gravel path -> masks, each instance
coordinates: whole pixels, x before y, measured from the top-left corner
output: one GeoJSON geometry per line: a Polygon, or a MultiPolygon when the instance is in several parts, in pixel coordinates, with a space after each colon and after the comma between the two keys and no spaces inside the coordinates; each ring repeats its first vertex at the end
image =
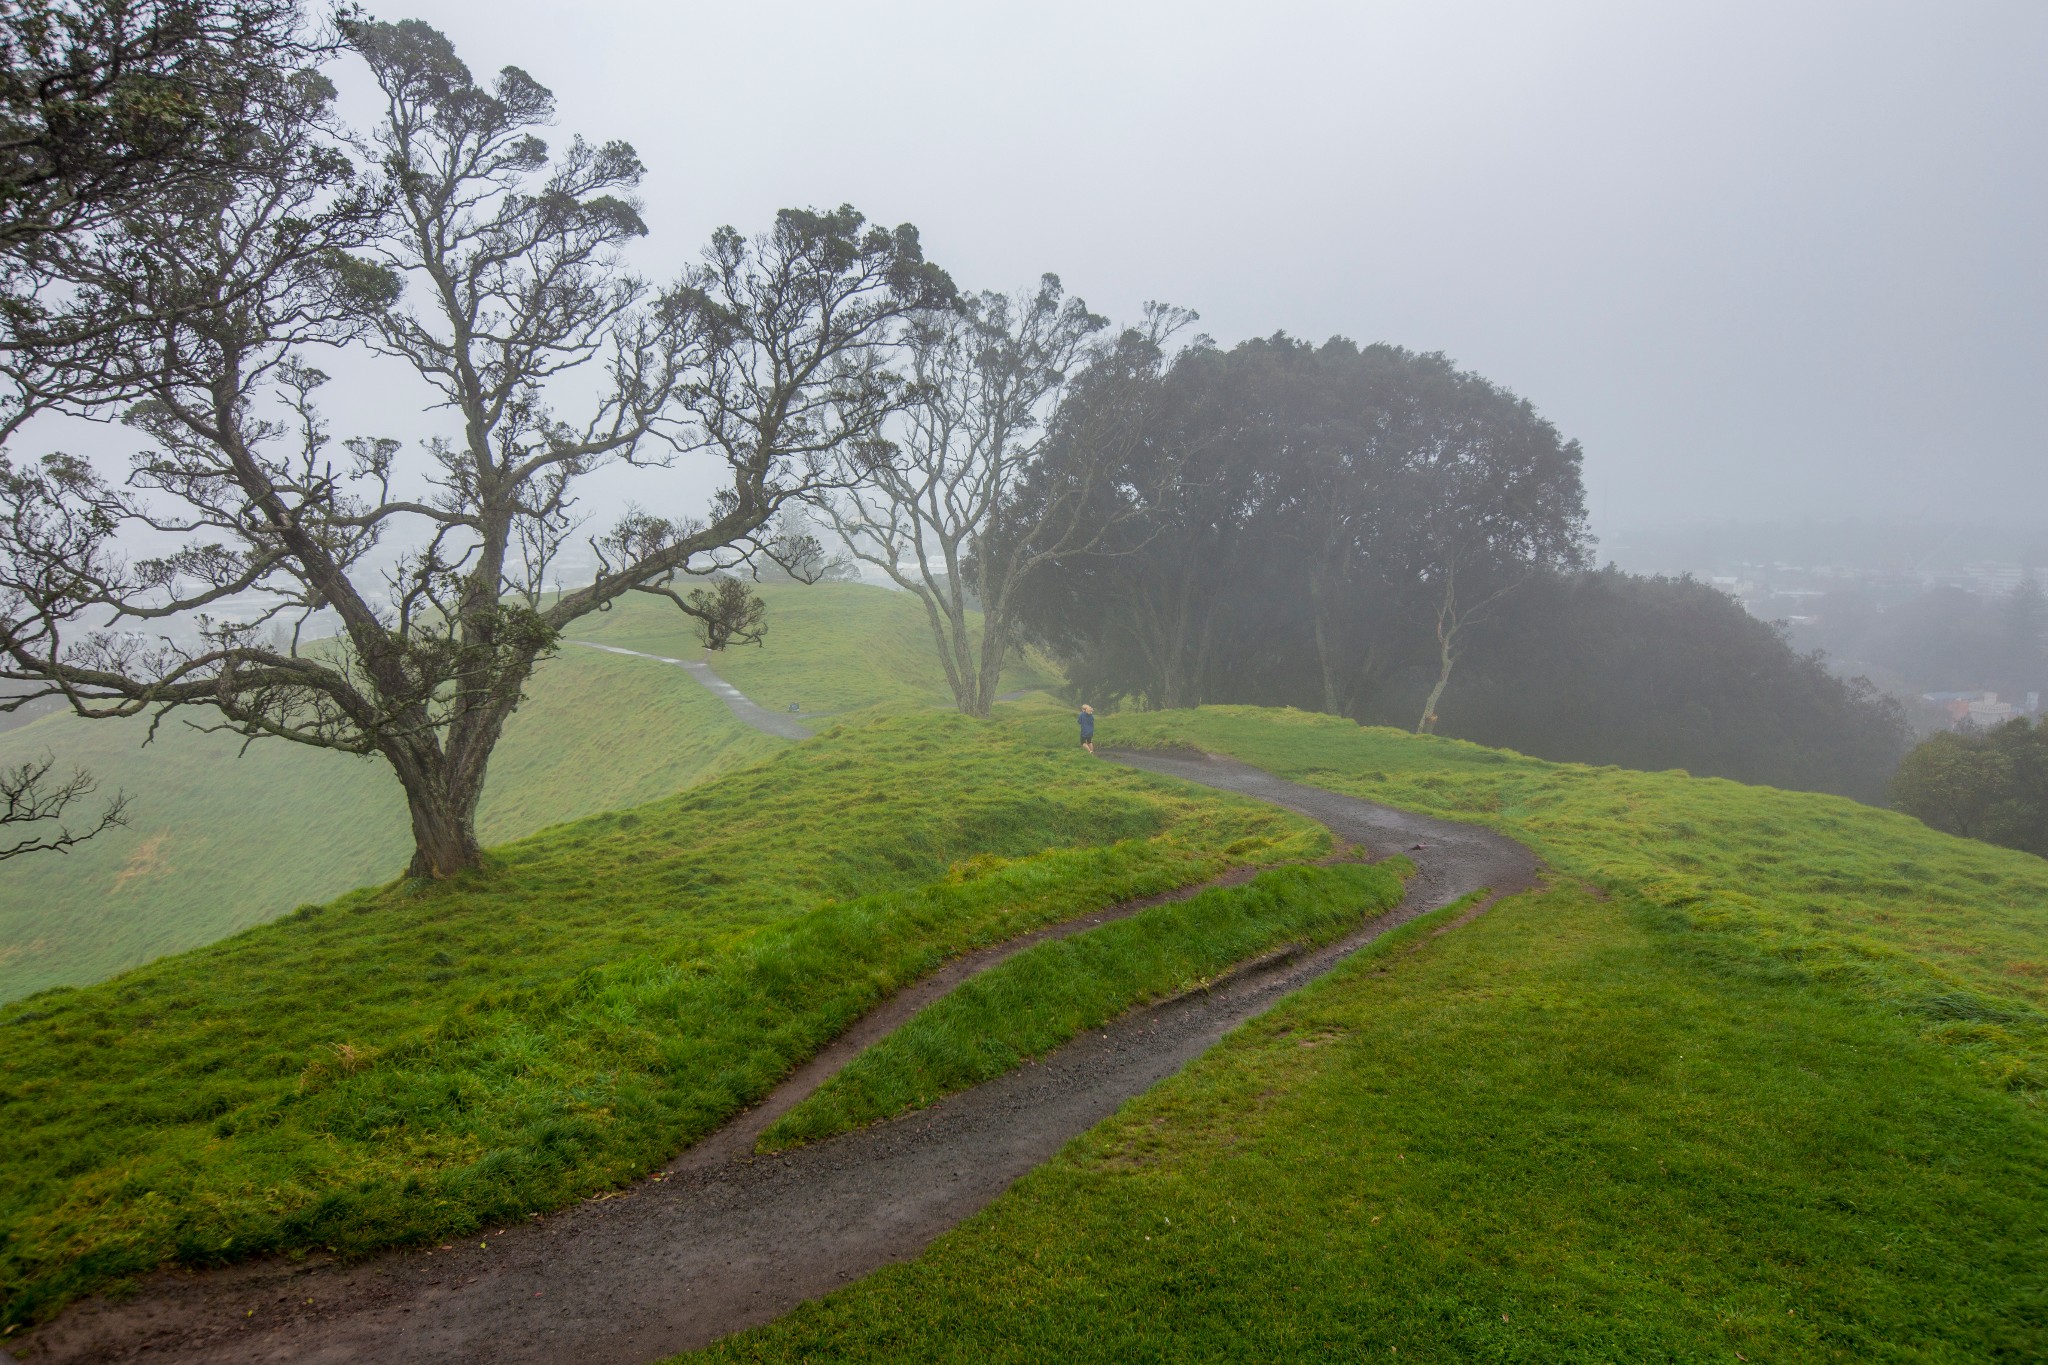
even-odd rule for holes
{"type": "Polygon", "coordinates": [[[809,739],[814,732],[794,718],[791,713],[772,711],[757,704],[716,674],[708,663],[657,655],[593,642],[572,640],[567,643],[620,655],[636,657],[679,667],[685,670],[703,686],[723,700],[736,718],[752,728],[777,737],[793,740],[809,739]]]}
{"type": "MultiPolygon", "coordinates": [[[[351,1264],[271,1259],[206,1273],[162,1272],[120,1303],[91,1299],[14,1347],[26,1365],[46,1361],[589,1362],[595,1365],[655,1360],[771,1318],[890,1263],[909,1259],[1124,1103],[1198,1056],[1223,1035],[1389,929],[1483,887],[1500,896],[1534,886],[1539,866],[1528,850],[1505,837],[1286,782],[1239,763],[1187,753],[1114,754],[1135,767],[1259,797],[1326,823],[1339,839],[1382,855],[1406,851],[1419,867],[1401,904],[1343,940],[1313,952],[1275,955],[1245,966],[1208,989],[1132,1013],[1015,1072],[911,1115],[774,1157],[751,1157],[752,1136],[866,1045],[953,984],[1024,945],[1005,945],[952,966],[878,1010],[755,1109],[623,1193],[434,1252],[398,1251],[351,1264]]],[[[1100,915],[1061,927],[1069,932],[1100,922],[1100,915]]]]}

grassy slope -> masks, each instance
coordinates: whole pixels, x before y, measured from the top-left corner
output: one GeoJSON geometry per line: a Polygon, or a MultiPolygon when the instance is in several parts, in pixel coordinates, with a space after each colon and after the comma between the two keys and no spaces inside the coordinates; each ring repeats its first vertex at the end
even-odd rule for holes
{"type": "MultiPolygon", "coordinates": [[[[141,747],[147,721],[93,722],[57,715],[0,736],[0,764],[47,750],[131,795],[132,823],[66,855],[15,859],[0,872],[0,1001],[55,985],[88,982],[161,955],[206,943],[299,904],[392,876],[403,867],[410,845],[403,795],[381,763],[278,743],[257,744],[238,756],[239,740],[167,722],[149,748],[141,747]]],[[[641,802],[772,751],[775,743],[741,726],[720,702],[681,672],[589,650],[544,665],[496,756],[479,819],[485,839],[496,841],[616,806],[641,802]]]]}
{"type": "MultiPolygon", "coordinates": [[[[393,876],[403,865],[410,845],[402,795],[382,764],[278,743],[255,745],[238,756],[239,741],[169,722],[145,750],[146,722],[87,722],[59,715],[0,735],[0,765],[47,751],[131,794],[133,823],[67,855],[12,860],[0,873],[0,1003],[51,986],[97,980],[155,957],[203,944],[299,905],[393,876]]],[[[479,819],[484,839],[499,843],[569,819],[644,802],[775,752],[781,744],[749,731],[683,671],[568,645],[540,669],[494,760],[479,819]]],[[[771,630],[764,648],[731,651],[713,660],[737,684],[773,700],[786,692],[812,709],[941,704],[947,694],[916,604],[900,593],[835,584],[765,588],[771,630]]],[[[572,635],[678,657],[696,654],[687,624],[669,604],[647,597],[585,621],[572,635]]],[[[1044,681],[1026,667],[1017,686],[1044,681]]]]}
{"type": "Polygon", "coordinates": [[[1452,740],[1426,739],[1296,712],[1210,707],[1201,711],[1115,719],[1103,730],[1110,743],[1189,743],[1232,755],[1294,779],[1414,809],[1490,824],[1528,843],[1556,868],[1676,914],[1688,929],[1786,965],[1808,979],[1842,985],[1948,1047],[1989,1081],[2038,1103],[2048,1089],[2048,861],[1941,834],[1908,817],[1839,798],[1663,773],[1554,764],[1452,740]]]}
{"type": "Polygon", "coordinates": [[[712,1351],[720,1359],[1179,1360],[1393,1356],[1437,1360],[2020,1360],[2048,1355],[2048,1118],[2040,1101],[2040,996],[2048,953],[2048,870],[2036,859],[1931,833],[1917,823],[1840,800],[1660,774],[1566,767],[1297,714],[1222,709],[1108,720],[1106,742],[1197,743],[1317,784],[1494,824],[1530,841],[1562,875],[1560,890],[1511,901],[1446,938],[1410,933],[1284,1004],[1090,1134],[925,1255],[712,1351]]]}
{"type": "Polygon", "coordinates": [[[872,1047],[762,1134],[760,1150],[775,1151],[891,1117],[994,1078],[1137,1006],[1194,990],[1235,965],[1286,945],[1319,946],[1337,939],[1400,901],[1405,861],[1387,865],[1300,866],[1269,870],[1244,887],[1214,888],[1078,935],[1037,945],[931,1004],[887,1038],[872,1047]]]}
{"type": "MultiPolygon", "coordinates": [[[[923,607],[908,594],[855,584],[823,583],[814,586],[764,585],[758,590],[769,610],[765,641],[704,656],[721,675],[759,704],[778,711],[794,700],[807,712],[838,712],[878,704],[913,706],[951,703],[923,607]]],[[[586,620],[569,633],[577,638],[674,657],[700,657],[689,623],[655,599],[586,620]]],[[[1055,685],[1056,676],[1034,657],[1021,653],[1004,673],[1006,691],[1055,685]]]]}
{"type": "MultiPolygon", "coordinates": [[[[1845,801],[1658,774],[1562,766],[1298,714],[1222,709],[1104,721],[1104,742],[1197,743],[1321,785],[1492,824],[1532,842],[1562,875],[1562,890],[1518,899],[1444,939],[1408,935],[1276,1010],[1088,1136],[931,1252],[720,1349],[731,1358],[1227,1358],[1385,1353],[1440,1359],[2037,1359],[2048,1350],[2048,1132],[2041,1091],[2048,878],[2039,859],[1957,840],[1845,801]]],[[[635,1170],[762,1087],[879,994],[942,955],[1111,894],[1198,875],[1225,856],[1282,856],[1289,824],[1206,798],[1161,813],[1157,786],[1073,755],[1067,716],[1044,711],[1012,729],[928,716],[830,737],[676,799],[529,840],[484,881],[422,902],[371,892],[94,988],[0,1011],[0,1122],[23,1139],[0,1157],[8,1312],[27,1313],[166,1252],[198,1261],[270,1245],[375,1245],[547,1205],[635,1170]],[[1137,829],[1150,840],[1008,863],[955,856],[1117,836],[1137,829]]]]}
{"type": "Polygon", "coordinates": [[[1232,862],[1313,857],[1328,845],[1322,830],[1249,801],[1177,796],[1145,778],[1021,736],[1014,728],[936,713],[840,728],[754,767],[631,812],[594,817],[499,850],[489,871],[445,888],[367,890],[82,990],[51,992],[0,1012],[0,1326],[51,1310],[70,1294],[170,1258],[196,1263],[281,1247],[360,1248],[433,1237],[564,1203],[648,1169],[752,1099],[885,994],[949,954],[1118,900],[1200,880],[1232,862]]]}
{"type": "Polygon", "coordinates": [[[707,1352],[715,1360],[1172,1361],[1393,1359],[1431,1361],[1963,1361],[2040,1359],[2048,1346],[2041,1250],[2048,1235],[2048,1135],[2036,1116],[1974,1081],[1937,1048],[1784,972],[1703,952],[1648,913],[1572,890],[1505,903],[1452,935],[1391,944],[1289,1000],[1088,1134],[924,1255],[707,1352]]]}

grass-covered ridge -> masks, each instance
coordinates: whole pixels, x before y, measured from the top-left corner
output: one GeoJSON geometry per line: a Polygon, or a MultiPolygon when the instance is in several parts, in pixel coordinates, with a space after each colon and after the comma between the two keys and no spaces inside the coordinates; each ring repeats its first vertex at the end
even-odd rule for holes
{"type": "MultiPolygon", "coordinates": [[[[198,733],[174,716],[145,749],[148,721],[96,722],[55,715],[0,735],[0,764],[47,753],[97,773],[105,790],[125,789],[133,822],[69,853],[12,860],[0,877],[0,1003],[55,985],[83,984],[171,952],[198,946],[301,905],[395,876],[409,857],[410,838],[402,793],[382,763],[272,741],[242,748],[236,736],[198,733]]],[[[783,744],[742,727],[721,702],[680,669],[568,645],[542,663],[493,760],[479,815],[480,834],[490,844],[518,838],[557,823],[645,802],[775,753],[783,744]]],[[[712,655],[714,666],[768,706],[797,701],[810,710],[941,706],[948,694],[918,605],[905,594],[848,584],[763,586],[770,628],[764,644],[712,655]]],[[[572,628],[571,635],[675,657],[699,656],[690,622],[663,600],[637,596],[572,628]]],[[[1019,688],[1047,681],[1026,662],[1013,678],[1019,688]]]]}
{"type": "Polygon", "coordinates": [[[1212,888],[1068,938],[1041,943],[955,989],[863,1054],[765,1131],[758,1148],[768,1152],[816,1140],[921,1107],[1002,1074],[1137,1006],[1193,990],[1237,964],[1283,946],[1321,946],[1400,902],[1407,862],[1373,865],[1296,866],[1262,872],[1246,886],[1212,888]]]}
{"type": "Polygon", "coordinates": [[[1299,712],[1217,707],[1110,718],[1100,733],[1107,744],[1191,745],[1239,758],[1288,778],[1410,809],[1488,824],[1530,845],[1554,868],[1675,915],[1693,932],[1743,954],[1758,954],[1813,981],[1837,984],[1951,1049],[1985,1079],[2035,1104],[2048,1092],[2048,861],[1939,833],[1905,816],[1834,797],[1662,773],[1551,763],[1453,740],[1419,737],[1299,712]]]}
{"type": "Polygon", "coordinates": [[[1328,845],[1323,830],[1252,802],[1166,793],[1144,777],[1031,741],[1011,727],[932,713],[835,730],[760,765],[637,810],[589,819],[496,851],[488,873],[415,895],[397,887],[354,894],[86,989],[52,992],[0,1011],[0,1326],[44,1314],[73,1294],[171,1258],[197,1264],[277,1248],[332,1246],[352,1250],[433,1237],[572,1201],[650,1168],[753,1098],[881,997],[950,954],[1117,901],[1201,880],[1235,863],[1313,858],[1328,845]]]}
{"type": "Polygon", "coordinates": [[[1126,1107],[924,1254],[703,1353],[716,1361],[1337,1360],[1595,1362],[1955,1362],[2040,1360],[2048,1351],[2048,1127],[1906,1027],[1761,958],[1737,961],[1666,913],[1571,887],[1513,898],[1440,938],[1425,920],[1383,939],[1126,1107]]]}
{"type": "MultiPolygon", "coordinates": [[[[1514,898],[1441,938],[1415,924],[1279,1006],[1091,1132],[911,1265],[897,1266],[705,1353],[718,1360],[1346,1359],[1592,1361],[2019,1361],[2048,1357],[2048,1105],[2042,1104],[2039,1016],[2048,942],[2048,870],[2036,859],[1933,833],[1907,819],[1837,799],[1685,777],[1567,766],[1296,713],[1219,708],[1105,719],[1102,742],[1202,746],[1320,786],[1493,825],[1537,847],[1558,889],[1514,898]]],[[[1067,724],[1048,716],[1030,723],[1050,740],[1067,724]]]]}

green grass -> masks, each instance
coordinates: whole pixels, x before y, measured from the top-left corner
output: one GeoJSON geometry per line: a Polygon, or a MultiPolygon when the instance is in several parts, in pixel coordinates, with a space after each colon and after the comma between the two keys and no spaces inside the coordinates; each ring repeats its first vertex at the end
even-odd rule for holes
{"type": "MultiPolygon", "coordinates": [[[[1531,843],[1552,867],[1557,890],[1515,898],[1443,937],[1410,925],[1270,1012],[1088,1134],[925,1254],[713,1350],[727,1359],[1268,1359],[1929,1361],[2043,1358],[2048,1344],[2048,1105],[2042,1104],[2048,983],[2048,864],[1843,800],[1664,774],[1575,767],[1295,713],[1219,708],[1102,720],[1102,743],[1196,744],[1332,789],[1492,825],[1531,843]]],[[[947,956],[1122,897],[1200,881],[1228,863],[1303,861],[1328,841],[1292,816],[1089,761],[1074,749],[1070,716],[1036,704],[981,725],[925,708],[836,730],[675,797],[559,828],[498,852],[486,874],[414,897],[397,888],[360,893],[103,983],[0,1009],[0,1327],[167,1259],[199,1264],[273,1248],[375,1246],[433,1237],[572,1200],[643,1171],[753,1098],[881,997],[947,956]]],[[[1121,954],[1045,953],[982,1000],[962,994],[871,1065],[911,1093],[974,1054],[1040,1048],[1036,1015],[1051,1002],[1116,1000],[1121,954]]]]}
{"type": "MultiPolygon", "coordinates": [[[[167,721],[146,749],[147,720],[101,722],[54,715],[0,735],[0,765],[44,752],[97,773],[105,790],[126,790],[133,822],[69,853],[14,859],[0,873],[0,1002],[54,985],[87,983],[162,955],[206,943],[301,904],[395,876],[411,851],[403,794],[383,763],[274,741],[240,750],[240,740],[167,721]]],[[[683,672],[583,649],[543,665],[495,757],[479,815],[480,833],[492,843],[621,805],[637,804],[775,752],[780,743],[740,726],[724,705],[683,672]]]]}
{"type": "Polygon", "coordinates": [[[1916,1362],[2040,1359],[2048,1349],[2048,1132],[2037,1113],[1984,1086],[1913,1030],[1763,954],[1737,960],[1670,911],[1567,889],[1515,898],[1441,938],[1413,925],[1287,1001],[1081,1138],[927,1253],[704,1353],[712,1360],[1173,1361],[1258,1360],[1916,1362]]]}
{"type": "MultiPolygon", "coordinates": [[[[710,1359],[1164,1360],[1323,1359],[1918,1362],[2041,1359],[2048,1349],[2048,1106],[2043,1106],[2041,1012],[2048,944],[2048,868],[2039,859],[1937,834],[1909,819],[1837,799],[1657,773],[1575,767],[1295,713],[1215,708],[1104,719],[1104,744],[1196,744],[1316,785],[1499,827],[1539,849],[1559,889],[1516,898],[1442,938],[1412,926],[1278,1007],[1087,1135],[926,1254],[707,1352],[710,1359]]],[[[1048,743],[1064,738],[1069,718],[1038,710],[1022,726],[1048,743]]]]}
{"type": "Polygon", "coordinates": [[[1195,989],[1237,964],[1286,945],[1321,946],[1401,900],[1405,864],[1302,866],[1265,871],[1244,887],[1214,888],[1072,937],[1041,943],[965,983],[866,1052],[764,1132],[758,1148],[770,1152],[822,1138],[934,1103],[945,1096],[994,1078],[1133,1008],[1195,989]]]}
{"type": "MultiPolygon", "coordinates": [[[[204,944],[288,910],[397,875],[410,855],[410,836],[402,794],[383,763],[274,742],[242,748],[234,736],[202,734],[173,719],[146,749],[147,721],[96,722],[55,715],[0,735],[0,765],[48,752],[130,794],[132,822],[70,853],[12,860],[0,874],[0,1003],[55,985],[85,984],[163,955],[204,944]]],[[[568,645],[539,669],[493,760],[478,819],[482,838],[494,844],[602,811],[639,804],[773,754],[784,744],[743,727],[719,701],[680,669],[568,645]]],[[[904,594],[848,584],[764,587],[770,625],[767,645],[714,655],[715,667],[767,705],[795,699],[815,710],[942,704],[947,692],[918,605],[904,594]]],[[[579,624],[571,635],[678,657],[696,657],[690,625],[669,603],[638,597],[579,624]]],[[[1047,681],[1025,661],[1018,687],[1047,681]]]]}
{"type": "MultiPolygon", "coordinates": [[[[1101,729],[1103,744],[1189,744],[1234,756],[1289,778],[1399,806],[1493,826],[1527,843],[1558,870],[1679,915],[1689,931],[1783,964],[1809,980],[1839,984],[1945,1046],[1988,1081],[2036,1104],[2048,1086],[2048,861],[1938,833],[1909,817],[1838,798],[1685,776],[1544,762],[1455,740],[1425,738],[1298,712],[1221,707],[1109,718],[1101,729]]],[[[1049,745],[1065,733],[1051,717],[1042,717],[1035,729],[1049,745]]]]}
{"type": "Polygon", "coordinates": [[[397,886],[355,893],[84,989],[50,991],[0,1013],[0,1327],[45,1315],[70,1297],[169,1260],[197,1265],[271,1250],[331,1246],[347,1251],[446,1236],[495,1220],[559,1206],[650,1169],[755,1097],[886,994],[952,954],[1114,902],[1203,880],[1231,864],[1315,858],[1329,846],[1322,829],[1250,801],[1171,792],[1143,776],[1036,743],[1013,727],[934,713],[836,729],[753,767],[635,810],[585,819],[496,851],[486,872],[418,893],[397,886]]]}
{"type": "MultiPolygon", "coordinates": [[[[629,599],[611,612],[586,618],[569,632],[576,638],[672,657],[707,659],[719,674],[760,705],[778,711],[795,701],[807,712],[843,712],[876,705],[907,707],[953,705],[922,605],[908,593],[855,584],[830,582],[814,585],[766,584],[757,589],[768,610],[768,631],[762,643],[706,654],[697,645],[693,624],[659,599],[629,599]]],[[[1004,673],[1004,690],[1053,687],[1059,683],[1055,672],[1028,650],[1019,650],[1004,673]]]]}

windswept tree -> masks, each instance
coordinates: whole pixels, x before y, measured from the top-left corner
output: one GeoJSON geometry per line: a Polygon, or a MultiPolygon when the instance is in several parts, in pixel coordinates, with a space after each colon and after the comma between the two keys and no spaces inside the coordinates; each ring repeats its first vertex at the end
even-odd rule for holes
{"type": "Polygon", "coordinates": [[[1099,543],[1107,525],[1091,516],[1096,481],[1112,479],[1118,444],[1098,442],[1072,478],[1047,497],[1025,500],[1022,486],[1071,374],[1087,357],[1091,340],[1107,325],[1077,298],[1066,298],[1057,276],[1045,275],[1034,293],[964,295],[955,307],[918,316],[906,330],[912,400],[905,410],[897,459],[875,465],[870,480],[852,483],[830,508],[834,526],[851,556],[877,567],[923,602],[942,666],[961,713],[988,716],[1014,639],[1017,592],[1038,566],[1061,555],[1081,552],[1099,543]]]}
{"type": "Polygon", "coordinates": [[[724,228],[681,282],[655,290],[624,269],[616,249],[645,230],[630,196],[641,170],[629,146],[575,142],[553,155],[535,130],[553,118],[549,93],[515,67],[482,86],[431,27],[409,23],[350,28],[386,97],[386,117],[371,136],[382,186],[357,192],[312,118],[279,133],[275,168],[129,231],[102,287],[179,291],[156,346],[124,380],[150,394],[129,418],[152,441],[121,488],[62,456],[12,477],[16,513],[0,541],[6,677],[39,681],[88,716],[206,707],[232,732],[383,758],[405,790],[416,844],[411,875],[444,878],[478,863],[474,815],[492,752],[531,672],[569,623],[635,590],[661,593],[703,623],[712,644],[754,628],[744,592],[678,589],[677,575],[706,574],[765,553],[800,562],[811,548],[775,544],[777,512],[832,485],[843,451],[874,462],[901,386],[885,364],[897,323],[950,297],[950,281],[923,259],[914,229],[869,227],[855,211],[787,211],[758,239],[724,228]],[[395,439],[356,439],[336,453],[313,399],[324,380],[303,348],[362,336],[413,365],[461,423],[414,460],[395,439]],[[542,591],[549,563],[572,529],[576,483],[601,466],[658,463],[708,453],[728,478],[703,517],[633,512],[595,540],[596,580],[565,592],[542,591]],[[131,563],[116,537],[139,526],[181,541],[174,553],[131,563]],[[212,604],[255,594],[272,605],[253,622],[209,620],[212,604]],[[548,382],[571,374],[587,404],[571,418],[550,404],[548,382]],[[190,633],[143,644],[133,626],[180,618],[190,633]],[[316,612],[339,623],[333,638],[305,639],[316,612]]]}
{"type": "MultiPolygon", "coordinates": [[[[1089,359],[1067,385],[1018,481],[1011,515],[995,527],[976,554],[1024,569],[1010,576],[1006,613],[1012,631],[1028,633],[1069,658],[1074,688],[1107,701],[1119,693],[1096,688],[1102,676],[1094,650],[1107,638],[1170,678],[1186,613],[1173,606],[1174,584],[1157,570],[1167,561],[1198,566],[1209,546],[1198,537],[1181,537],[1191,522],[1170,515],[1192,499],[1215,495],[1215,467],[1193,459],[1207,443],[1201,432],[1191,433],[1167,383],[1174,337],[1197,319],[1189,309],[1149,302],[1141,322],[1090,348],[1089,359]]],[[[1199,339],[1189,351],[1207,353],[1207,340],[1199,339]]]]}
{"type": "MultiPolygon", "coordinates": [[[[127,396],[102,362],[139,342],[132,301],[77,286],[76,268],[97,258],[107,237],[131,217],[153,214],[165,195],[238,174],[237,159],[260,142],[249,135],[279,97],[296,104],[297,96],[277,79],[325,50],[332,36],[310,33],[297,0],[0,0],[0,444],[45,409],[115,401],[127,396]]],[[[71,846],[122,821],[119,797],[82,834],[62,823],[65,811],[94,787],[87,772],[55,781],[51,761],[10,771],[0,783],[10,823],[36,827],[9,847],[13,853],[71,846]]],[[[8,713],[39,709],[45,700],[9,691],[8,713]]],[[[0,588],[0,616],[14,615],[19,604],[0,588]]],[[[12,469],[0,455],[0,486],[12,484],[12,469]]]]}
{"type": "Polygon", "coordinates": [[[309,51],[297,0],[6,0],[0,9],[0,249],[11,253],[38,239],[62,239],[93,230],[147,205],[171,183],[216,174],[230,154],[218,138],[223,105],[233,106],[287,59],[309,51]]]}

